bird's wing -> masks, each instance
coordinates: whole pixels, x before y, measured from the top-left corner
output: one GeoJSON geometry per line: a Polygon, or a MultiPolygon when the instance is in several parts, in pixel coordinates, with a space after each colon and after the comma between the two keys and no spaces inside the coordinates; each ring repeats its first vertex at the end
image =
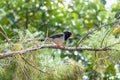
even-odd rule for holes
{"type": "Polygon", "coordinates": [[[64,37],[64,34],[57,34],[52,36],[48,37],[51,38],[52,38],[52,39],[64,37]]]}
{"type": "Polygon", "coordinates": [[[64,34],[57,34],[49,37],[51,40],[52,41],[55,43],[57,43],[62,44],[64,41],[64,36],[65,38],[64,34]]]}

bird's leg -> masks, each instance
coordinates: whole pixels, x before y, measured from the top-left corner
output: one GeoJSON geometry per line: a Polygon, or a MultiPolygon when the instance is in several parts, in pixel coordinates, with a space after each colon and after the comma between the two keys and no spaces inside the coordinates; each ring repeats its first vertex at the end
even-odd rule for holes
{"type": "Polygon", "coordinates": [[[57,42],[54,43],[59,47],[61,47],[65,48],[67,47],[62,44],[57,42]]]}

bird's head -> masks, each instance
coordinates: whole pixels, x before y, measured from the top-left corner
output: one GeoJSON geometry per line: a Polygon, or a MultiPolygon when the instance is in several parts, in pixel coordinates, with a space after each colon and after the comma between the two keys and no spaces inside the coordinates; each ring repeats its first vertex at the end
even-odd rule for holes
{"type": "Polygon", "coordinates": [[[73,37],[72,33],[68,31],[64,31],[63,33],[65,36],[65,40],[69,39],[67,38],[72,38],[73,37]]]}

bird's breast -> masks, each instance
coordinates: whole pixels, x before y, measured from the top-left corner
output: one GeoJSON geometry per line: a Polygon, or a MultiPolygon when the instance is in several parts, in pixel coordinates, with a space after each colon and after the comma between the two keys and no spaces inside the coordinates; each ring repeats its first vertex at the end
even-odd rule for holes
{"type": "Polygon", "coordinates": [[[61,37],[52,39],[53,42],[58,43],[63,43],[64,41],[64,36],[61,37]]]}

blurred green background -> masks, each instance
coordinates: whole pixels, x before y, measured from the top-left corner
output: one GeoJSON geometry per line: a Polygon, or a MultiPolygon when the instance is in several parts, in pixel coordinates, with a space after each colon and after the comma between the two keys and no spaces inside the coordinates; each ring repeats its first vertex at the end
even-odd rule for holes
{"type": "MultiPolygon", "coordinates": [[[[118,33],[114,33],[112,31],[114,27],[118,27],[120,23],[119,16],[120,16],[120,2],[119,0],[115,3],[110,6],[110,10],[105,7],[106,3],[110,0],[0,0],[0,24],[4,29],[10,39],[11,39],[12,47],[5,41],[5,39],[1,33],[0,36],[0,53],[19,50],[22,48],[28,48],[30,47],[39,44],[43,44],[40,42],[24,42],[28,39],[38,38],[42,38],[58,33],[60,33],[67,30],[73,33],[74,37],[73,39],[70,39],[66,42],[64,44],[69,47],[75,47],[78,42],[84,37],[89,30],[98,28],[102,26],[102,25],[109,24],[117,20],[117,23],[112,24],[114,25],[109,25],[99,29],[88,36],[80,43],[80,46],[85,47],[94,47],[98,48],[108,46],[115,43],[119,41],[119,31],[118,33]],[[117,34],[118,36],[116,39],[115,35],[117,34]],[[116,15],[116,13],[119,13],[119,14],[116,15]]],[[[86,50],[79,51],[70,51],[54,49],[42,49],[34,51],[29,52],[23,55],[26,60],[32,64],[37,66],[40,69],[47,72],[48,73],[43,73],[36,70],[25,62],[19,55],[16,55],[12,57],[5,58],[0,60],[0,80],[119,80],[120,78],[120,67],[119,63],[120,57],[120,50],[119,52],[120,44],[113,46],[110,47],[115,50],[96,52],[98,51],[84,51],[86,50]]]]}

